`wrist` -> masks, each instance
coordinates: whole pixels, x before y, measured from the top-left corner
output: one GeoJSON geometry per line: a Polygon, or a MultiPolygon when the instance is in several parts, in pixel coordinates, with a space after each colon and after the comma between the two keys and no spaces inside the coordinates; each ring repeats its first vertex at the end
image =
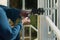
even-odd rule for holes
{"type": "Polygon", "coordinates": [[[22,19],[22,24],[24,24],[23,20],[22,19]]]}

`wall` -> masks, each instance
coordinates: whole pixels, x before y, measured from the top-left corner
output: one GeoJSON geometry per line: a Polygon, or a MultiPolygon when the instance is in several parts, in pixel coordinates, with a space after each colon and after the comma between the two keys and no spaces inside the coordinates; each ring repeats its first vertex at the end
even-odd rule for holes
{"type": "Polygon", "coordinates": [[[7,6],[7,0],[0,0],[0,5],[4,5],[7,6]]]}

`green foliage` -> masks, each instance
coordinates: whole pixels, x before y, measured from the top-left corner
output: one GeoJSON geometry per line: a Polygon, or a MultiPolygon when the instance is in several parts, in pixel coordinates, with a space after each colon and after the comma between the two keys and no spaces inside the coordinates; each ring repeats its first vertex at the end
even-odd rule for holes
{"type": "Polygon", "coordinates": [[[37,25],[37,16],[33,15],[30,16],[31,22],[31,24],[36,27],[37,25]]]}
{"type": "MultiPolygon", "coordinates": [[[[37,27],[37,16],[33,15],[30,16],[31,22],[31,23],[36,29],[37,27]]],[[[32,29],[31,34],[32,34],[31,37],[32,35],[32,40],[36,38],[37,36],[37,32],[36,31],[32,29]]]]}

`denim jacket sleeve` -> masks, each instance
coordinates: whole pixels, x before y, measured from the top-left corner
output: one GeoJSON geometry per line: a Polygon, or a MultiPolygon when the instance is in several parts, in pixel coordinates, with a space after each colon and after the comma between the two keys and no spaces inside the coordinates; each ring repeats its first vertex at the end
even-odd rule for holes
{"type": "Polygon", "coordinates": [[[2,5],[0,5],[1,9],[2,7],[6,13],[7,17],[11,19],[13,22],[16,21],[16,20],[19,16],[21,18],[19,15],[21,11],[20,9],[12,8],[7,7],[2,5]]]}
{"type": "MultiPolygon", "coordinates": [[[[4,8],[5,6],[3,7],[3,10],[2,7],[0,6],[1,8],[0,8],[0,11],[1,13],[0,13],[0,36],[1,36],[7,40],[10,40],[10,39],[12,40],[15,39],[20,31],[20,30],[22,28],[22,23],[20,23],[16,25],[16,24],[14,28],[11,28],[11,26],[9,24],[8,20],[7,19],[6,15],[5,15],[5,11],[7,11],[7,10],[12,10],[7,8],[6,9],[4,8]],[[4,10],[6,10],[4,11],[4,10]]],[[[13,14],[10,15],[10,13],[9,14],[7,13],[7,15],[9,15],[8,17],[13,17],[13,16],[11,16],[11,15],[18,15],[18,14],[14,14],[14,12],[12,12],[13,14]]],[[[13,18],[12,20],[15,19],[13,18]]],[[[9,12],[9,11],[8,12],[9,12]]],[[[19,13],[19,12],[18,12],[19,13]]],[[[16,17],[17,17],[17,16],[16,17]]]]}

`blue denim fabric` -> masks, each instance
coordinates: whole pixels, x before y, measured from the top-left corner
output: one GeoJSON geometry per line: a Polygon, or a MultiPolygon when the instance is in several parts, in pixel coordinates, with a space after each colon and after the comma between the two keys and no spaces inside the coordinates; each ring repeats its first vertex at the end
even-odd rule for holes
{"type": "Polygon", "coordinates": [[[21,18],[21,16],[19,16],[19,15],[21,11],[20,9],[13,8],[9,8],[6,6],[0,5],[1,8],[5,11],[8,18],[10,18],[14,23],[18,17],[21,18]]]}
{"type": "MultiPolygon", "coordinates": [[[[20,23],[14,26],[16,27],[12,28],[11,27],[8,21],[7,14],[6,16],[7,12],[1,7],[0,8],[0,40],[20,40],[18,39],[20,38],[16,39],[18,37],[20,30],[22,27],[22,23],[20,23]]],[[[15,14],[13,15],[12,13],[13,17],[15,14]]],[[[12,17],[11,14],[10,16],[12,17]]],[[[18,14],[18,13],[17,12],[17,14],[18,14]]],[[[14,20],[14,17],[13,18],[14,20]]],[[[19,37],[20,37],[20,36],[19,35],[19,37]]]]}

